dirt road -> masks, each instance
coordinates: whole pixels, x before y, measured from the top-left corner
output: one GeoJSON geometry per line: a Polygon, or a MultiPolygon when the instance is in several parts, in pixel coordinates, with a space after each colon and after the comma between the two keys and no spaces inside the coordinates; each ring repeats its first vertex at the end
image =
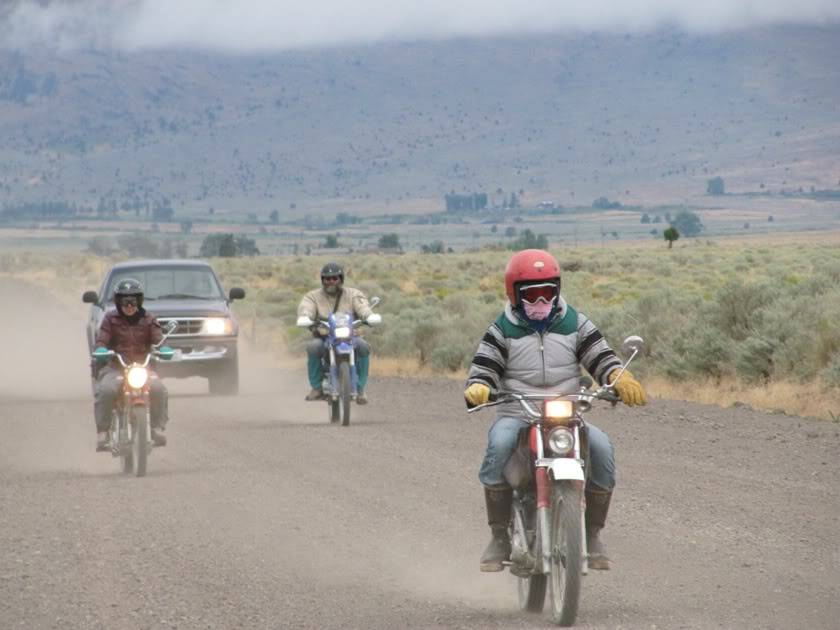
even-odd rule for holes
{"type": "MultiPolygon", "coordinates": [[[[491,415],[466,416],[457,383],[446,381],[377,380],[370,385],[371,405],[357,409],[349,429],[327,425],[325,404],[304,403],[304,373],[283,371],[253,357],[243,358],[243,394],[234,398],[207,397],[203,380],[171,381],[170,446],[153,451],[146,479],[123,477],[111,456],[93,453],[94,434],[83,337],[84,309],[62,308],[38,290],[0,279],[0,344],[7,350],[0,377],[0,628],[547,628],[547,618],[518,612],[512,576],[478,573],[478,558],[488,538],[477,471],[491,415]]],[[[840,623],[840,427],[836,424],[755,412],[656,400],[644,410],[598,409],[588,417],[611,434],[617,448],[620,478],[605,538],[614,560],[614,571],[587,576],[578,626],[584,628],[837,628],[840,623]]]]}

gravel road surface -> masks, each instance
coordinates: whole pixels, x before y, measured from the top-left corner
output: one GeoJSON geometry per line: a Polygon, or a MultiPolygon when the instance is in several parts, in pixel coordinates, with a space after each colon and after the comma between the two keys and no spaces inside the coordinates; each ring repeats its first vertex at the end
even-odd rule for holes
{"type": "MultiPolygon", "coordinates": [[[[324,403],[305,403],[305,371],[281,370],[263,357],[244,355],[241,396],[210,397],[203,380],[170,381],[170,445],[152,452],[147,478],[124,477],[110,455],[95,453],[91,397],[86,372],[83,306],[65,306],[37,288],[0,278],[0,343],[4,351],[0,380],[0,628],[548,628],[548,617],[518,612],[512,576],[478,573],[478,559],[489,537],[477,472],[492,414],[466,415],[457,381],[376,379],[369,388],[371,405],[355,408],[350,428],[329,426],[324,403]]],[[[617,448],[620,477],[605,537],[615,568],[585,578],[578,627],[635,629],[708,628],[840,628],[840,424],[739,409],[729,409],[656,399],[644,410],[598,407],[588,418],[610,434],[617,448]]]]}

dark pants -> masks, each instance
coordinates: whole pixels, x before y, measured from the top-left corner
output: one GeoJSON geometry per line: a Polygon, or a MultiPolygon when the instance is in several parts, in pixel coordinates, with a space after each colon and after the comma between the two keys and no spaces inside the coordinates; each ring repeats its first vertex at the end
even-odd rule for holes
{"type": "MultiPolygon", "coordinates": [[[[318,390],[322,387],[323,374],[322,361],[326,355],[327,350],[325,340],[318,338],[310,341],[306,347],[308,358],[308,376],[311,387],[318,390]]],[[[370,348],[368,344],[362,337],[354,336],[352,340],[354,350],[356,369],[358,377],[358,387],[361,391],[365,388],[368,376],[370,348]]]]}
{"type": "MultiPolygon", "coordinates": [[[[122,387],[123,371],[108,366],[102,369],[99,373],[94,399],[94,412],[97,431],[108,431],[110,427],[112,414],[117,397],[121,395],[122,387]]],[[[162,382],[154,372],[149,371],[150,406],[151,426],[155,428],[163,428],[168,420],[168,393],[162,382]]]]}

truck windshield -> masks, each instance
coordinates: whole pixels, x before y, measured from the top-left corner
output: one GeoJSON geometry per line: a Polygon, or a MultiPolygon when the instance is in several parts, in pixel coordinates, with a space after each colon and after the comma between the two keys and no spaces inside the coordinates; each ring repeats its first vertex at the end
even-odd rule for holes
{"type": "Polygon", "coordinates": [[[155,267],[149,268],[121,269],[111,277],[106,295],[108,302],[113,302],[113,291],[118,282],[127,278],[132,278],[141,282],[144,288],[144,300],[177,299],[193,299],[220,300],[224,299],[224,295],[213,273],[208,268],[175,268],[155,267]]]}

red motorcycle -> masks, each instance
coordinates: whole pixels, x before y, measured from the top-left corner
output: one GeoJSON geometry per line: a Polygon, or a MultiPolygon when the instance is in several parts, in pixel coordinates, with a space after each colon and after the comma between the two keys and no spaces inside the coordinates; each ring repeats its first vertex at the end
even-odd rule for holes
{"type": "MultiPolygon", "coordinates": [[[[548,592],[552,620],[556,625],[569,626],[574,624],[579,606],[582,578],[588,571],[585,525],[585,485],[589,468],[589,457],[585,423],[581,415],[590,410],[594,400],[605,400],[615,405],[619,400],[613,387],[624,372],[623,368],[613,384],[566,395],[501,392],[496,400],[470,409],[470,413],[486,407],[517,401],[523,410],[523,419],[532,425],[527,431],[522,431],[519,444],[503,471],[506,480],[514,490],[509,531],[511,546],[510,560],[505,563],[518,579],[519,604],[522,610],[541,613],[548,592]]],[[[628,358],[625,369],[643,348],[643,339],[632,335],[623,342],[623,349],[628,358]]]]}

